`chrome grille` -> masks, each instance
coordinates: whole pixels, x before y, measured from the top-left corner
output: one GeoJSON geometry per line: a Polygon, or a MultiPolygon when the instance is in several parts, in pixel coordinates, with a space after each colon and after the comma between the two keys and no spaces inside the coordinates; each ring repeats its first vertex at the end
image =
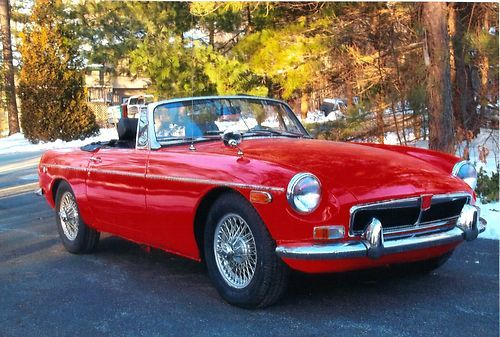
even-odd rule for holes
{"type": "Polygon", "coordinates": [[[417,233],[443,230],[454,226],[464,205],[471,202],[471,195],[465,193],[433,195],[427,210],[423,206],[423,197],[393,200],[375,203],[356,206],[351,208],[350,228],[350,235],[354,236],[361,235],[372,218],[377,218],[382,224],[385,236],[390,237],[417,233]]]}

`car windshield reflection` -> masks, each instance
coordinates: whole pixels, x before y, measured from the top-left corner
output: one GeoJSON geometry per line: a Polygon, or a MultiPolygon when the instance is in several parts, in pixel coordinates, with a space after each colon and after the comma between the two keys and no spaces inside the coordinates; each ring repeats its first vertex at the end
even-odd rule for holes
{"type": "Polygon", "coordinates": [[[154,120],[154,128],[158,142],[165,143],[219,138],[224,132],[233,132],[240,133],[245,137],[271,137],[275,136],[286,137],[308,137],[303,127],[288,106],[278,101],[264,99],[246,98],[217,98],[211,99],[176,101],[158,105],[153,112],[154,120]]]}

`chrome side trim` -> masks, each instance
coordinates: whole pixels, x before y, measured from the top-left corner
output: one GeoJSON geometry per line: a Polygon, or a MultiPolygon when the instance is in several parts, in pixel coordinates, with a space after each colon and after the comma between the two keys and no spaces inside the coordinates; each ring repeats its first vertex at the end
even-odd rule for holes
{"type": "Polygon", "coordinates": [[[112,175],[118,175],[130,177],[143,178],[145,177],[145,174],[123,171],[115,170],[101,169],[93,168],[89,168],[88,171],[90,172],[103,174],[112,175]]]}
{"type": "Polygon", "coordinates": [[[66,165],[54,164],[41,164],[40,167],[45,168],[54,168],[70,170],[75,171],[81,171],[86,172],[88,168],[84,167],[79,167],[66,165]]]}
{"type": "Polygon", "coordinates": [[[246,189],[254,189],[264,191],[285,192],[285,188],[256,185],[224,181],[208,179],[191,178],[187,177],[170,176],[164,175],[148,174],[147,177],[152,179],[179,182],[193,183],[198,184],[215,185],[232,187],[236,187],[246,189]]]}
{"type": "Polygon", "coordinates": [[[142,178],[166,181],[180,182],[189,183],[233,187],[245,189],[256,189],[254,190],[284,193],[285,189],[280,187],[257,185],[232,182],[226,181],[207,179],[174,176],[151,174],[145,174],[123,171],[93,168],[75,167],[66,165],[52,164],[42,164],[42,167],[64,169],[76,171],[99,173],[103,174],[142,178]]]}

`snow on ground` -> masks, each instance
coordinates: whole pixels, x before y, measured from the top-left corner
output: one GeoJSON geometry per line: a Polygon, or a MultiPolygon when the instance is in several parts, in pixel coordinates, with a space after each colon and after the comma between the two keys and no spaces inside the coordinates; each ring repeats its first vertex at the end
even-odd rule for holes
{"type": "Polygon", "coordinates": [[[307,117],[301,121],[304,123],[325,123],[329,121],[333,121],[345,118],[343,114],[340,110],[335,110],[331,112],[326,117],[324,112],[318,110],[312,111],[311,111],[307,113],[307,117]]]}
{"type": "Polygon", "coordinates": [[[57,140],[53,142],[41,142],[37,144],[33,144],[26,140],[21,132],[4,138],[0,138],[0,155],[5,154],[33,152],[43,151],[51,149],[78,147],[94,142],[101,141],[106,141],[118,138],[117,132],[115,128],[102,128],[100,131],[100,135],[82,140],[78,140],[66,142],[61,140],[57,140]]]}
{"type": "Polygon", "coordinates": [[[479,235],[480,238],[500,240],[500,202],[494,202],[486,204],[482,204],[478,199],[477,205],[481,208],[481,217],[487,221],[486,231],[479,235]]]}

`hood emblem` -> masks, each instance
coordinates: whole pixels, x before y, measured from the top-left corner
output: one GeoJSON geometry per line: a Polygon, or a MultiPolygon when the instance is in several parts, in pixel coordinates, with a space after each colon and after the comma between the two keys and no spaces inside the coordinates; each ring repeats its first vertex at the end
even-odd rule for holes
{"type": "Polygon", "coordinates": [[[432,199],[433,195],[431,194],[424,194],[426,195],[421,195],[421,208],[420,206],[421,211],[425,211],[429,209],[431,206],[432,199]]]}

